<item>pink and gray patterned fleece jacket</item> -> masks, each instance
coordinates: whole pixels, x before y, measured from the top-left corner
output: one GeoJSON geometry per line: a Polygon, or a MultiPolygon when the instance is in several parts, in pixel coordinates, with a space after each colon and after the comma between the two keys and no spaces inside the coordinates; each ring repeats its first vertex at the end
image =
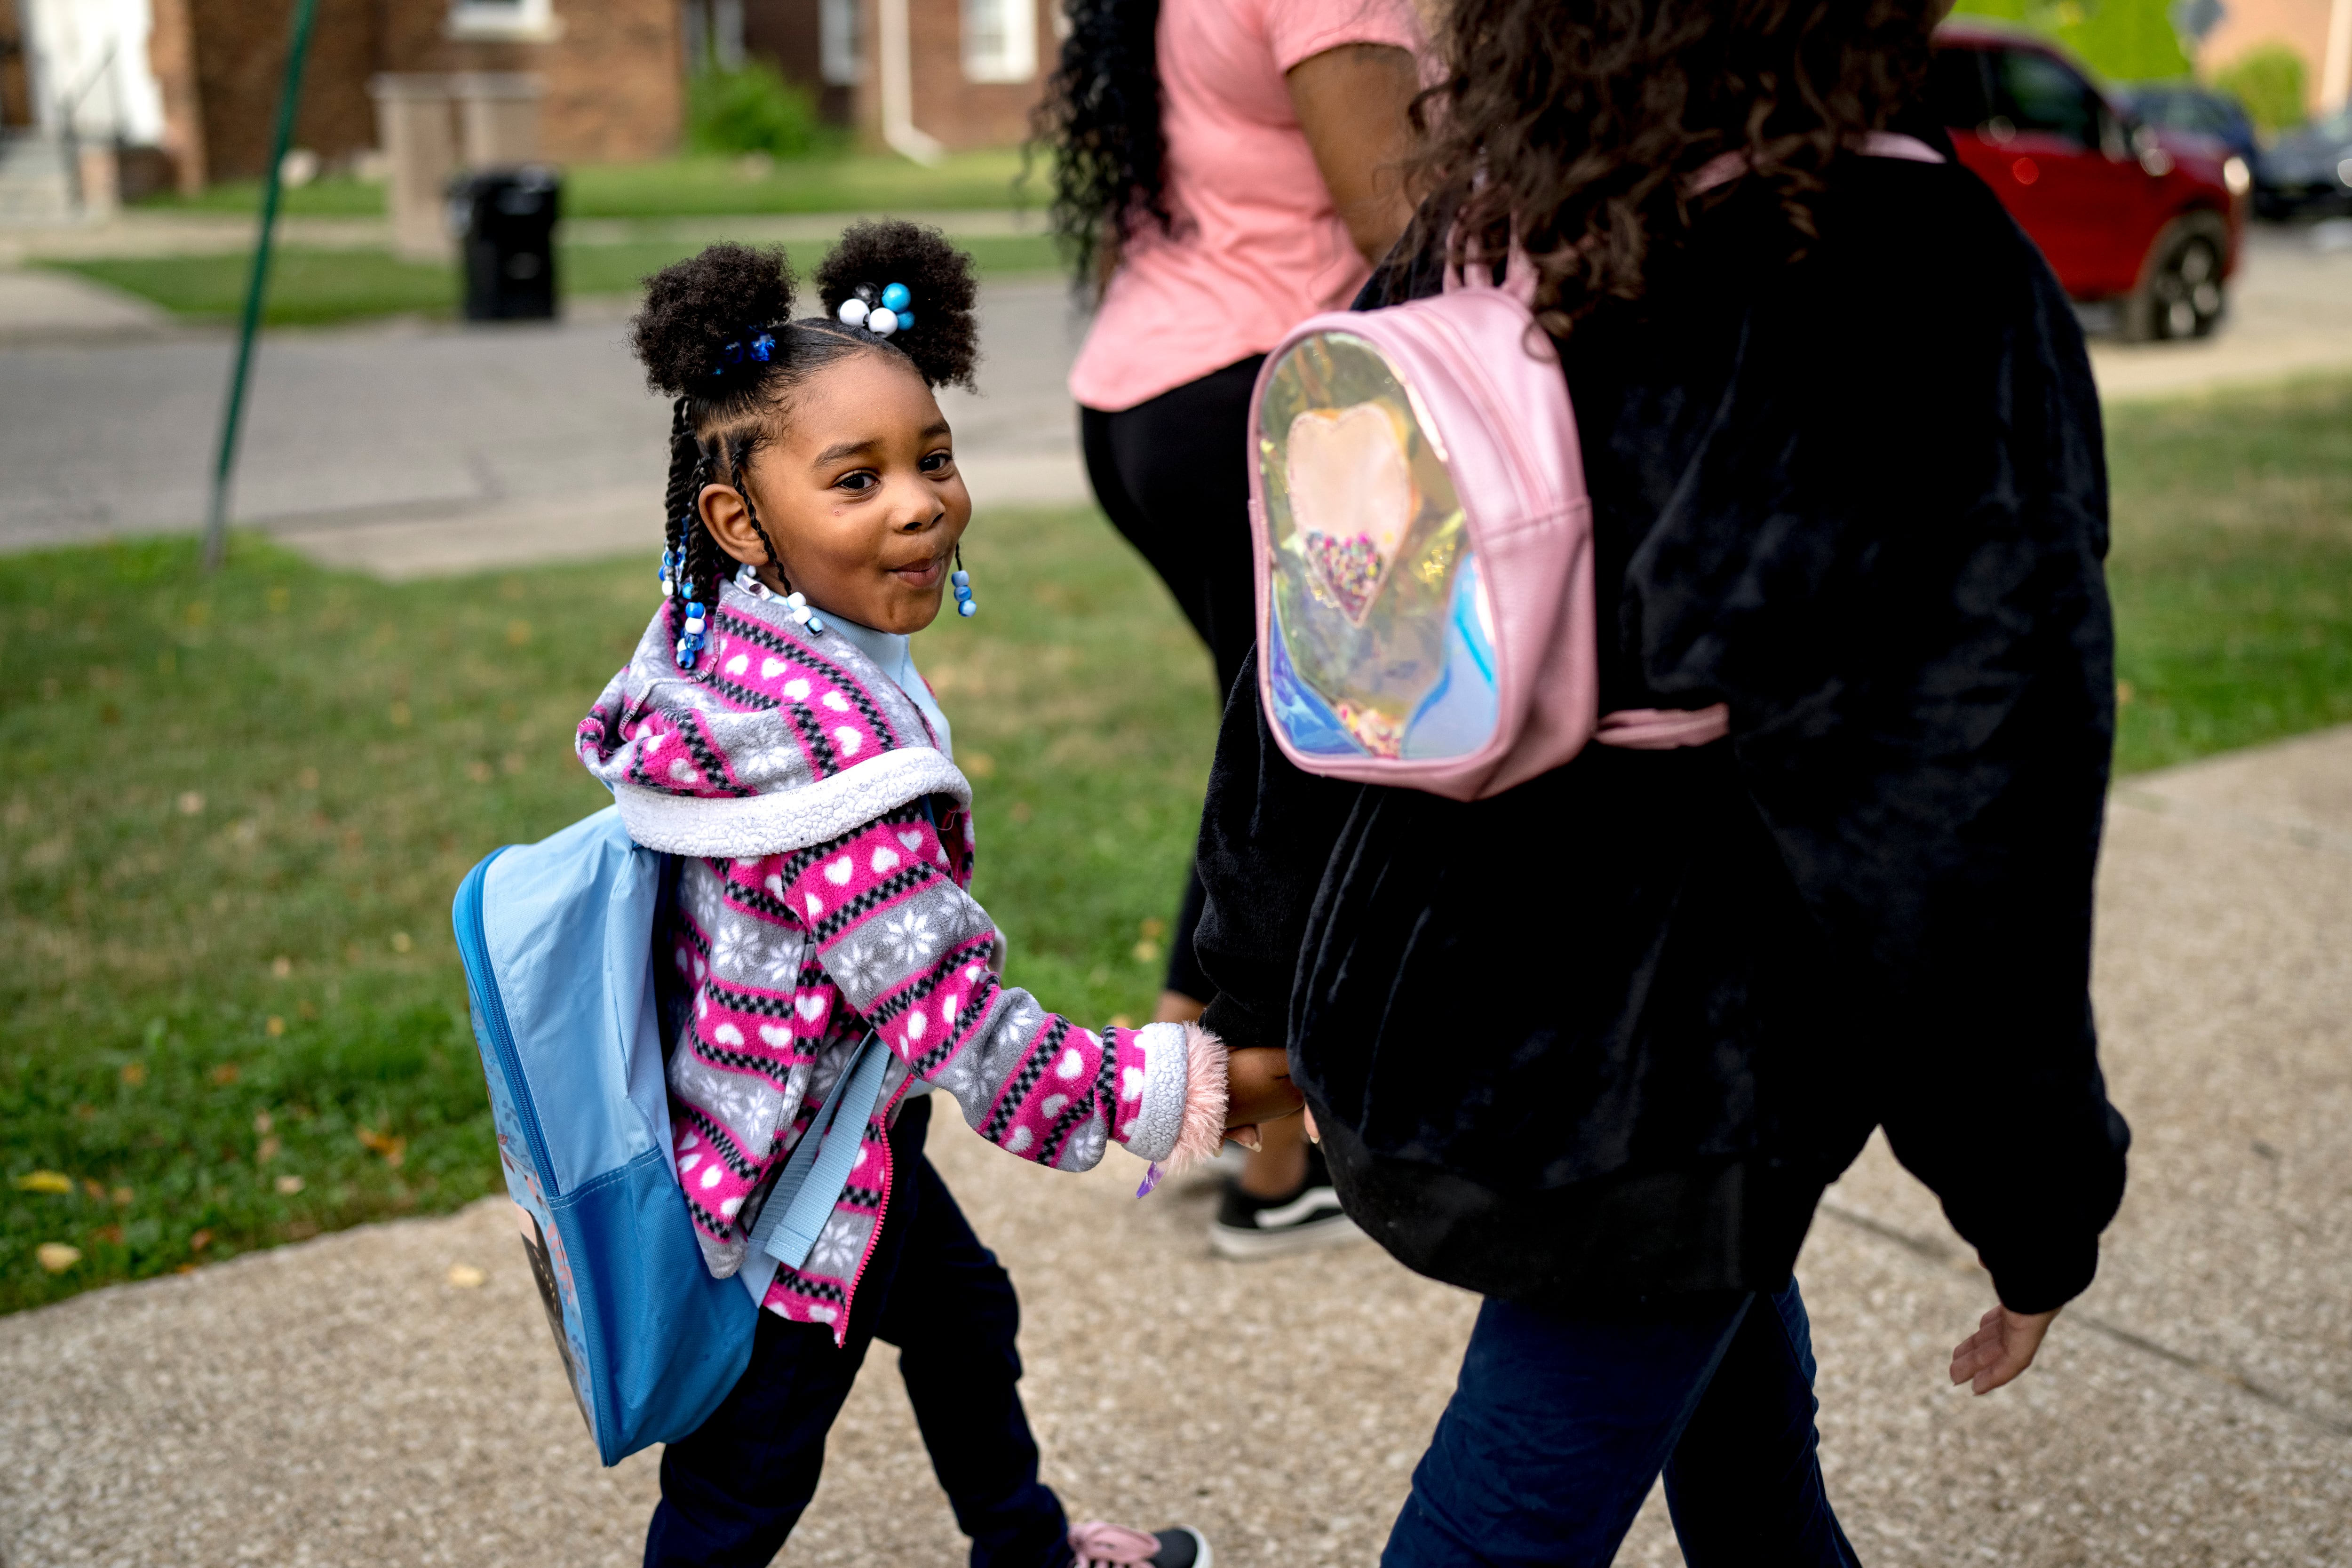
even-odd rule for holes
{"type": "Polygon", "coordinates": [[[974,856],[970,787],[905,693],[845,637],[807,633],[781,606],[727,584],[710,618],[709,648],[694,673],[676,668],[673,628],[660,614],[577,731],[581,759],[610,788],[635,841],[682,858],[672,958],[693,999],[667,1066],[677,1167],[711,1274],[734,1276],[770,1184],[870,1028],[894,1054],[848,1185],[802,1269],[779,1268],[763,1305],[790,1319],[830,1323],[838,1343],[891,1191],[888,1119],[916,1077],[951,1094],[976,1131],[1012,1154],[1069,1172],[1092,1168],[1113,1139],[1150,1161],[1213,1153],[1223,1137],[1224,1049],[1197,1027],[1171,1025],[1088,1031],[1000,981],[1002,937],[968,890],[974,856]]]}

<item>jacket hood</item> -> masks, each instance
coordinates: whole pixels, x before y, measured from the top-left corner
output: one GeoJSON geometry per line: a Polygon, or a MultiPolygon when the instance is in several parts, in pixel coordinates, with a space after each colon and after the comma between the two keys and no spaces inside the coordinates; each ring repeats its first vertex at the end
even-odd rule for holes
{"type": "Polygon", "coordinates": [[[709,618],[709,646],[694,671],[680,670],[673,652],[677,636],[667,604],[653,616],[629,661],[608,685],[577,731],[577,751],[587,769],[613,791],[632,839],[652,849],[706,858],[772,855],[829,841],[908,801],[937,793],[969,805],[970,784],[937,745],[922,713],[861,649],[838,634],[811,634],[787,618],[782,607],[725,583],[709,618]]]}

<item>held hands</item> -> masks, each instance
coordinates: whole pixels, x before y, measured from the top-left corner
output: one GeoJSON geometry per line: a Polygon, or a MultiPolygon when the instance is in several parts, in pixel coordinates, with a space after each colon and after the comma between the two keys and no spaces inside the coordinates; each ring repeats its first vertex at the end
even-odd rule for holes
{"type": "Polygon", "coordinates": [[[1259,1146],[1258,1125],[1299,1112],[1304,1100],[1290,1079],[1286,1053],[1276,1048],[1253,1047],[1232,1050],[1227,1060],[1228,1099],[1226,1135],[1253,1151],[1259,1146]]]}
{"type": "Polygon", "coordinates": [[[1997,1305],[1982,1316],[1977,1331],[1954,1349],[1949,1372],[1951,1384],[1969,1384],[1974,1395],[1982,1395],[2011,1382],[2030,1367],[2058,1310],[2025,1315],[1997,1305]]]}

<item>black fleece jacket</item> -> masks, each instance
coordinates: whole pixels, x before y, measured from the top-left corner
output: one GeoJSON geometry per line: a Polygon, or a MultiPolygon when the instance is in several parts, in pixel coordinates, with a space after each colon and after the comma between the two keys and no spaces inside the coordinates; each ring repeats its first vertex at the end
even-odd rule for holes
{"type": "MultiPolygon", "coordinates": [[[[1730,738],[1702,749],[1643,753],[1598,748],[1507,793],[1474,804],[1306,775],[1281,756],[1264,726],[1254,666],[1231,696],[1198,847],[1208,901],[1196,948],[1219,993],[1206,1021],[1234,1046],[1286,1046],[1349,1212],[1409,1267],[1471,1289],[1558,1308],[1779,1284],[1787,1279],[1819,1195],[1882,1123],[1900,1161],[1934,1189],[2014,1310],[2048,1310],[2084,1289],[2122,1190],[2127,1129],[2105,1099],[2088,998],[2092,889],[2113,731],[2112,637],[2102,569],[2108,528],[2098,405],[2075,318],[2042,259],[1983,185],[1961,167],[1853,157],[1832,169],[1813,242],[1792,262],[1769,195],[1735,189],[1638,304],[1604,307],[1560,343],[1596,518],[1602,708],[1730,706],[1730,738]]],[[[1435,291],[1436,258],[1425,253],[1384,267],[1360,307],[1435,291]]]]}

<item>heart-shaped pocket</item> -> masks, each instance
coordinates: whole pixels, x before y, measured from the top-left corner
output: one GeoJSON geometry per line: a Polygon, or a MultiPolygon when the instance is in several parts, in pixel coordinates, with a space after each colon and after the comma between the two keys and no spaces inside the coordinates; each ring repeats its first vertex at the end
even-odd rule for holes
{"type": "Polygon", "coordinates": [[[1307,410],[1292,420],[1284,461],[1291,507],[1308,569],[1353,625],[1363,625],[1414,516],[1413,489],[1402,444],[1388,411],[1374,404],[1358,404],[1343,410],[1307,410]]]}

